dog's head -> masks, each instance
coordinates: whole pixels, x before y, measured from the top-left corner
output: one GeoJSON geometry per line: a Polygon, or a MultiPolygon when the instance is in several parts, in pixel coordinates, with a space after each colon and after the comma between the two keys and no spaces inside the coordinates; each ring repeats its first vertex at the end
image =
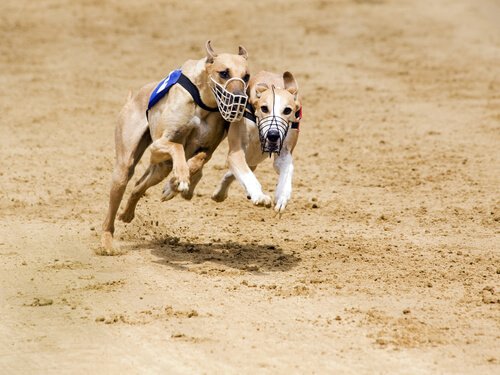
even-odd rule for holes
{"type": "Polygon", "coordinates": [[[238,54],[232,54],[224,53],[218,54],[214,52],[210,41],[206,42],[206,51],[207,55],[206,60],[205,67],[207,74],[208,84],[211,88],[216,99],[219,110],[225,120],[231,122],[239,120],[243,115],[248,97],[246,93],[247,86],[250,76],[247,59],[248,55],[246,50],[243,46],[239,46],[238,54]]]}
{"type": "Polygon", "coordinates": [[[270,87],[264,83],[258,83],[255,87],[255,96],[251,104],[255,110],[255,114],[259,131],[259,135],[263,152],[276,153],[280,152],[284,142],[289,127],[292,122],[298,121],[297,114],[300,108],[300,101],[298,95],[298,86],[296,80],[290,72],[283,73],[284,88],[278,88],[273,85],[270,87]]]}

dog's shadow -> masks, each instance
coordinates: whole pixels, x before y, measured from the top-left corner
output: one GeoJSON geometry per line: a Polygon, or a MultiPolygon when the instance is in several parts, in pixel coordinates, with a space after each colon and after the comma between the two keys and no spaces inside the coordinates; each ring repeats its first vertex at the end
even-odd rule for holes
{"type": "Polygon", "coordinates": [[[242,244],[231,241],[225,242],[221,241],[205,243],[185,242],[176,237],[168,235],[163,235],[143,244],[143,247],[151,249],[151,253],[159,258],[154,262],[182,270],[189,270],[195,267],[199,267],[205,264],[216,263],[232,269],[256,273],[263,272],[280,272],[289,270],[298,264],[300,258],[293,253],[291,254],[284,253],[280,247],[272,244],[260,244],[254,243],[246,244],[242,244]]]}

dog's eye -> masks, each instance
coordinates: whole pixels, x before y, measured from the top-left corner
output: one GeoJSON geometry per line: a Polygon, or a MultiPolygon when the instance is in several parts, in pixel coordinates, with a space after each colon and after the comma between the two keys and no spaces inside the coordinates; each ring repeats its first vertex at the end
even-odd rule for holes
{"type": "Polygon", "coordinates": [[[224,79],[229,79],[230,77],[229,70],[227,69],[224,71],[219,72],[219,76],[224,79]]]}
{"type": "Polygon", "coordinates": [[[263,113],[268,113],[269,111],[269,110],[267,106],[263,106],[260,108],[263,113]]]}
{"type": "Polygon", "coordinates": [[[247,83],[249,80],[250,76],[251,75],[247,74],[243,77],[243,81],[247,83]]]}
{"type": "Polygon", "coordinates": [[[285,115],[289,115],[292,111],[293,110],[289,107],[287,107],[283,110],[283,114],[285,115]]]}

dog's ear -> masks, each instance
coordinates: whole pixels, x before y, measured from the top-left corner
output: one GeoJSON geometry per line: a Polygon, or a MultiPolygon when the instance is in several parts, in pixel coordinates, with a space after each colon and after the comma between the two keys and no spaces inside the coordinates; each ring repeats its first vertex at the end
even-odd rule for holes
{"type": "Polygon", "coordinates": [[[288,91],[293,95],[294,95],[294,99],[297,100],[298,94],[298,85],[292,73],[291,73],[287,71],[283,73],[283,77],[285,88],[288,91]]]}
{"type": "Polygon", "coordinates": [[[240,45],[239,47],[239,51],[238,53],[239,55],[245,57],[243,58],[248,59],[248,55],[247,51],[244,47],[240,45]]]}
{"type": "Polygon", "coordinates": [[[206,46],[206,51],[207,55],[206,60],[207,63],[213,63],[215,58],[217,57],[217,55],[214,51],[211,45],[211,41],[209,39],[206,43],[205,48],[206,46]]]}
{"type": "Polygon", "coordinates": [[[265,83],[258,83],[255,88],[256,97],[259,99],[264,91],[268,90],[269,88],[269,86],[265,83]]]}

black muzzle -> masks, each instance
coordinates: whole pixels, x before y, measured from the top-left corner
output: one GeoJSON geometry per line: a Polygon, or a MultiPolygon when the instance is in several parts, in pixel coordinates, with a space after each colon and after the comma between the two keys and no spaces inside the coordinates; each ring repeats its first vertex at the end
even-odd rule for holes
{"type": "Polygon", "coordinates": [[[262,152],[265,153],[275,153],[279,154],[283,146],[287,133],[289,127],[288,122],[279,116],[271,115],[258,120],[258,123],[257,123],[262,152]]]}

